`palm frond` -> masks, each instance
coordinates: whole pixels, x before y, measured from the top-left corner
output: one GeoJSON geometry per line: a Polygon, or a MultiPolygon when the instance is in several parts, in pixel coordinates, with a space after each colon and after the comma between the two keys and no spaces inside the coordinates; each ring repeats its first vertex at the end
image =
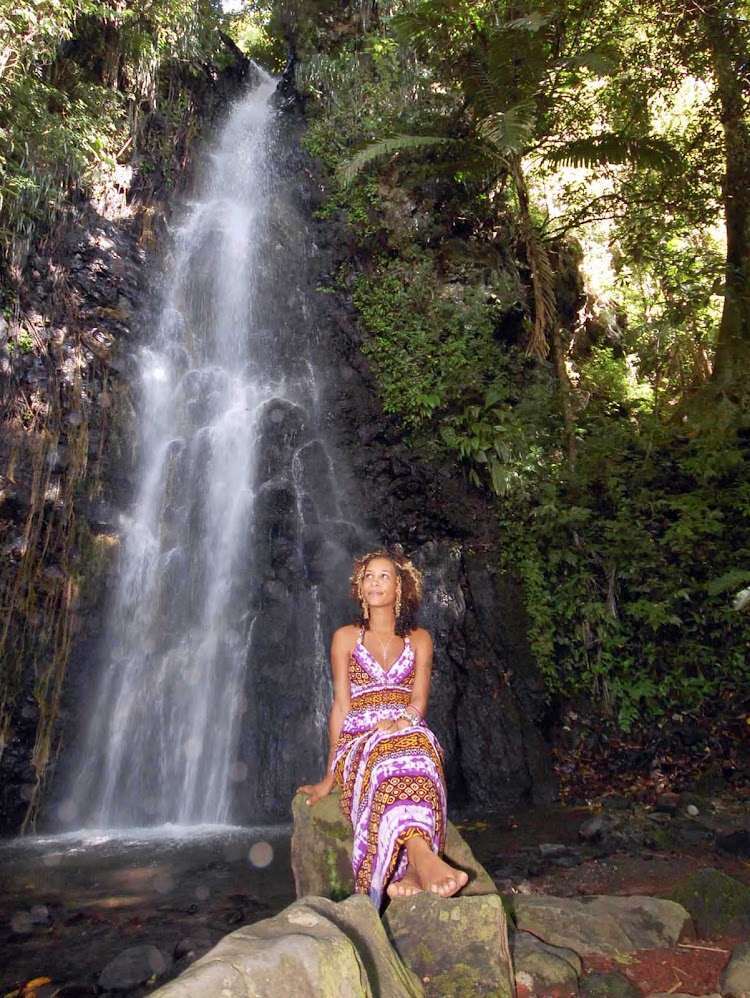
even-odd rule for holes
{"type": "Polygon", "coordinates": [[[615,53],[599,48],[594,48],[580,52],[563,61],[561,66],[571,69],[586,69],[598,76],[610,76],[618,70],[618,61],[615,53]]]}
{"type": "Polygon", "coordinates": [[[550,151],[546,156],[547,161],[553,165],[562,166],[594,168],[598,166],[631,163],[639,166],[670,171],[675,170],[679,164],[680,158],[675,148],[665,139],[655,136],[640,138],[626,136],[616,133],[604,133],[597,136],[573,140],[550,151]]]}
{"type": "Polygon", "coordinates": [[[398,135],[374,142],[359,151],[348,161],[339,168],[338,175],[343,185],[347,185],[352,182],[354,178],[368,163],[380,157],[390,155],[423,146],[430,146],[443,145],[453,143],[453,139],[442,136],[398,135]]]}
{"type": "Polygon", "coordinates": [[[533,11],[529,16],[512,19],[501,26],[506,30],[537,32],[549,24],[549,19],[537,11],[533,11]]]}
{"type": "Polygon", "coordinates": [[[485,118],[479,125],[480,136],[492,145],[502,157],[512,154],[521,155],[526,148],[533,134],[535,123],[535,108],[531,102],[522,102],[511,107],[504,111],[495,113],[485,118]]]}

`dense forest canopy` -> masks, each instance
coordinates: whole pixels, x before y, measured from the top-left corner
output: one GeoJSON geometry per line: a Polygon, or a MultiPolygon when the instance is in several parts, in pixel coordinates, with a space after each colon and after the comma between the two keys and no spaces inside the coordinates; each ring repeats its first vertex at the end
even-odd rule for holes
{"type": "Polygon", "coordinates": [[[750,627],[736,595],[750,585],[747,382],[750,375],[750,4],[728,0],[626,3],[621,0],[539,0],[535,2],[254,0],[227,14],[209,0],[115,3],[84,0],[21,0],[0,10],[0,248],[3,253],[3,305],[13,309],[14,260],[22,247],[52,224],[56,213],[122,165],[136,163],[149,142],[158,163],[158,134],[148,128],[154,112],[179,117],[186,96],[180,81],[220,57],[220,31],[226,31],[272,72],[292,57],[308,123],[306,145],[327,170],[328,199],[321,215],[346,213],[358,248],[325,292],[351,294],[368,334],[365,345],[384,403],[417,450],[455,463],[494,506],[503,536],[498,562],[524,578],[534,648],[553,694],[590,699],[621,726],[698,709],[732,693],[747,696],[750,627]]]}

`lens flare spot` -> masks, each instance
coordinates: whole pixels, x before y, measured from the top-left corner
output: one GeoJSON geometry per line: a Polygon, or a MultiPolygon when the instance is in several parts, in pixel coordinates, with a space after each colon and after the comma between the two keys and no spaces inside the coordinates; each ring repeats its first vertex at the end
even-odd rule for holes
{"type": "Polygon", "coordinates": [[[77,819],[77,808],[74,802],[70,800],[64,800],[58,807],[57,812],[60,822],[64,824],[71,824],[77,819]]]}
{"type": "Polygon", "coordinates": [[[202,743],[200,738],[193,737],[186,740],[183,746],[184,755],[189,759],[196,759],[200,756],[202,749],[202,743]]]}
{"type": "Polygon", "coordinates": [[[246,763],[239,761],[234,762],[230,768],[229,775],[231,782],[243,782],[247,779],[248,773],[248,768],[246,763]]]}
{"type": "Polygon", "coordinates": [[[269,842],[265,841],[259,841],[253,845],[249,851],[248,857],[251,864],[257,868],[266,868],[272,861],[274,853],[273,848],[269,842]]]}
{"type": "Polygon", "coordinates": [[[33,923],[31,913],[27,911],[21,911],[15,913],[11,918],[10,923],[12,931],[17,934],[31,934],[33,927],[33,923]]]}
{"type": "Polygon", "coordinates": [[[152,884],[155,891],[160,894],[165,895],[171,892],[175,885],[173,877],[165,871],[161,871],[156,873],[153,879],[152,884]]]}

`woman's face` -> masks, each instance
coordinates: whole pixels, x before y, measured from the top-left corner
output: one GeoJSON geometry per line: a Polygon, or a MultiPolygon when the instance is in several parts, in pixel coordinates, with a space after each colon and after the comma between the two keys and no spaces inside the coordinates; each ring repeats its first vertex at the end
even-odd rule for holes
{"type": "Polygon", "coordinates": [[[397,576],[394,564],[386,558],[376,558],[367,563],[362,581],[362,593],[370,606],[389,606],[395,604],[396,598],[396,580],[397,576]]]}

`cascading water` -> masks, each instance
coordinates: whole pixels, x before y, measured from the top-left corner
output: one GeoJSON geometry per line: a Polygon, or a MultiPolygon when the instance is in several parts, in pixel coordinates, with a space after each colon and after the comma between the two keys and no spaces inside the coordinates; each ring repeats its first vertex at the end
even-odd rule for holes
{"type": "Polygon", "coordinates": [[[304,280],[291,254],[301,252],[274,163],[278,129],[271,99],[275,83],[265,75],[259,85],[233,108],[211,158],[204,192],[177,233],[160,322],[152,343],[141,353],[142,459],[137,500],[123,539],[121,569],[98,692],[89,705],[90,719],[69,799],[68,825],[103,828],[257,820],[285,813],[294,783],[301,778],[300,753],[322,758],[326,667],[321,651],[320,588],[305,562],[305,545],[320,549],[320,533],[341,534],[330,459],[318,435],[312,335],[306,324],[304,297],[294,288],[304,280]]]}

